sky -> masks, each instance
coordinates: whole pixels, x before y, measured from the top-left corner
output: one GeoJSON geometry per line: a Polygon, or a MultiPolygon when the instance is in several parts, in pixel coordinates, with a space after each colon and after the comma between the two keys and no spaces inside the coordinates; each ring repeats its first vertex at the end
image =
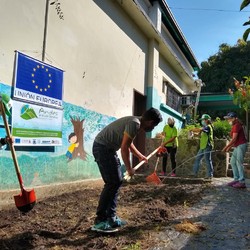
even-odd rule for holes
{"type": "Polygon", "coordinates": [[[199,64],[203,61],[205,61],[211,56],[217,53],[221,44],[226,43],[232,46],[236,45],[238,39],[242,38],[244,31],[250,26],[243,26],[243,23],[249,20],[250,14],[250,5],[241,11],[239,11],[242,0],[166,0],[174,16],[194,54],[199,64]]]}

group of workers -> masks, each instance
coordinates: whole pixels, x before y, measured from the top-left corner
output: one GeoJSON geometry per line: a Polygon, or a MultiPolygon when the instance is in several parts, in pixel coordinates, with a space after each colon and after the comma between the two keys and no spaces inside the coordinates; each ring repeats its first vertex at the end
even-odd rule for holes
{"type": "MultiPolygon", "coordinates": [[[[104,182],[104,186],[99,199],[94,225],[91,229],[98,232],[107,232],[109,233],[117,231],[120,227],[127,223],[116,215],[118,193],[123,181],[123,176],[121,168],[121,163],[117,153],[120,148],[121,156],[126,168],[128,175],[133,176],[135,172],[130,161],[130,152],[140,160],[147,162],[147,157],[140,152],[133,143],[134,138],[142,131],[149,132],[163,120],[160,111],[154,108],[149,108],[141,117],[133,116],[128,116],[118,119],[107,126],[96,136],[93,146],[93,155],[97,163],[104,182]]],[[[230,112],[225,118],[232,126],[231,135],[232,139],[221,151],[227,152],[234,148],[230,162],[233,170],[234,180],[227,184],[235,188],[246,188],[245,184],[243,164],[244,156],[247,149],[247,140],[244,132],[243,125],[234,112],[230,112]]],[[[200,166],[201,160],[204,156],[207,168],[207,178],[213,178],[213,166],[211,158],[211,154],[214,147],[213,134],[213,126],[211,121],[211,117],[207,114],[203,114],[201,118],[202,127],[191,130],[195,133],[200,135],[200,148],[196,156],[193,168],[193,175],[197,176],[200,166]]],[[[172,171],[170,175],[176,177],[176,155],[178,144],[177,128],[175,126],[175,120],[171,116],[164,127],[162,134],[164,138],[161,146],[165,148],[167,152],[163,157],[162,166],[162,174],[166,175],[166,168],[168,155],[170,156],[172,171]]]]}

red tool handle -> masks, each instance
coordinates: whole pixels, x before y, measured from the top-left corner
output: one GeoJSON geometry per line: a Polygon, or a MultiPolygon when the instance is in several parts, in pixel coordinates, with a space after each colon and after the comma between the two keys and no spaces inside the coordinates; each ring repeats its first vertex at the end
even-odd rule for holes
{"type": "MultiPolygon", "coordinates": [[[[11,152],[13,160],[15,167],[16,172],[18,179],[21,190],[22,192],[24,189],[22,178],[20,172],[16,155],[13,143],[9,143],[9,145],[11,152]]],[[[7,136],[10,138],[11,138],[11,134],[9,128],[8,122],[6,117],[5,108],[3,103],[1,99],[0,101],[0,106],[2,114],[2,116],[4,123],[5,128],[7,136]]]]}

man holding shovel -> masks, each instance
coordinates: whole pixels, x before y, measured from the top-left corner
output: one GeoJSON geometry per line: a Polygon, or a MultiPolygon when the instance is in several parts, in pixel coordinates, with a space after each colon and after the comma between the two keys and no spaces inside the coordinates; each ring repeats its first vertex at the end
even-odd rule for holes
{"type": "Polygon", "coordinates": [[[162,121],[162,117],[159,111],[154,108],[149,108],[141,117],[133,116],[129,116],[121,118],[113,122],[103,129],[96,137],[93,146],[93,153],[95,160],[97,163],[102,177],[105,184],[99,199],[96,215],[95,224],[91,229],[98,232],[106,232],[108,233],[117,231],[117,227],[121,227],[127,223],[121,220],[116,214],[117,200],[118,193],[123,179],[121,168],[121,164],[117,154],[117,150],[121,149],[121,155],[127,171],[130,176],[134,175],[134,171],[131,165],[130,158],[130,151],[134,155],[141,161],[145,160],[147,163],[147,158],[142,154],[138,150],[133,143],[133,141],[137,134],[142,131],[149,132],[162,121]]]}

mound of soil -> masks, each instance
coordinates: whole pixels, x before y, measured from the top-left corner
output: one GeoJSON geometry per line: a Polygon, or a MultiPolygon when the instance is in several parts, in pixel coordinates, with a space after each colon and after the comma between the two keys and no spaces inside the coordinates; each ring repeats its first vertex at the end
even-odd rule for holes
{"type": "Polygon", "coordinates": [[[0,249],[23,249],[27,250],[32,249],[105,249],[109,250],[114,249],[149,249],[157,244],[154,233],[163,230],[165,226],[172,224],[180,216],[184,215],[187,208],[201,199],[201,194],[206,185],[202,184],[185,184],[177,183],[173,185],[166,184],[154,185],[147,183],[124,184],[120,191],[118,206],[118,215],[129,223],[116,233],[108,235],[99,234],[90,230],[95,217],[95,213],[100,193],[102,189],[102,185],[96,185],[94,182],[81,190],[52,197],[37,203],[33,210],[26,214],[22,214],[15,208],[2,210],[0,220],[0,249]]]}

